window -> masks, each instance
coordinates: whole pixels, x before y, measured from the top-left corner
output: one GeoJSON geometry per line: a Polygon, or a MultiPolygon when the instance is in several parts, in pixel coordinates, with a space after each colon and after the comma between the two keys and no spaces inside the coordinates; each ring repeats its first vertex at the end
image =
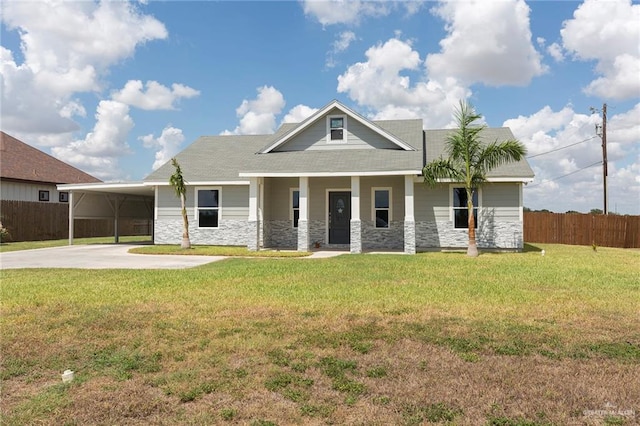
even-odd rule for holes
{"type": "Polygon", "coordinates": [[[345,143],[347,138],[346,127],[346,116],[327,116],[327,125],[328,129],[327,142],[330,143],[345,143]]]}
{"type": "MultiPolygon", "coordinates": [[[[454,227],[468,229],[468,220],[467,197],[466,191],[464,187],[453,187],[453,205],[454,227]]],[[[477,228],[478,224],[477,211],[478,213],[478,190],[474,190],[473,195],[473,201],[474,209],[473,209],[475,228],[477,228]]]]}
{"type": "Polygon", "coordinates": [[[391,212],[391,188],[372,188],[373,208],[373,218],[376,228],[389,228],[391,219],[392,221],[391,212]]]}
{"type": "Polygon", "coordinates": [[[198,227],[203,228],[217,228],[219,224],[220,196],[219,198],[220,193],[219,189],[197,189],[197,213],[198,227]]]}
{"type": "Polygon", "coordinates": [[[291,198],[290,196],[291,204],[291,217],[294,229],[298,227],[299,215],[299,189],[291,189],[291,198]]]}
{"type": "Polygon", "coordinates": [[[49,202],[49,191],[47,190],[39,190],[39,201],[49,202]]]}
{"type": "Polygon", "coordinates": [[[69,193],[67,192],[59,192],[59,202],[63,203],[69,201],[69,193]]]}

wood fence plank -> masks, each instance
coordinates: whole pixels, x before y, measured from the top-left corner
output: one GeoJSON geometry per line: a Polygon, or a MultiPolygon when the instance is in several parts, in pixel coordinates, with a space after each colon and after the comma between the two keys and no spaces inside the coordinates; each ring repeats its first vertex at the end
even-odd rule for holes
{"type": "Polygon", "coordinates": [[[640,248],[640,216],[615,215],[568,214],[539,212],[525,212],[523,221],[524,241],[530,243],[544,243],[578,245],[589,245],[594,244],[598,246],[628,248],[640,248]]]}

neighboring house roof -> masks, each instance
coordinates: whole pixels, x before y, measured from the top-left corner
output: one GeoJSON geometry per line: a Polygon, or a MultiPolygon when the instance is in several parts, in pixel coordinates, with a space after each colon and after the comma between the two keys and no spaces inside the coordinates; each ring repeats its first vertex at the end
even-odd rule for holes
{"type": "Polygon", "coordinates": [[[4,132],[0,132],[0,178],[7,179],[57,184],[62,183],[77,183],[100,182],[100,180],[37,149],[20,141],[4,132]]]}

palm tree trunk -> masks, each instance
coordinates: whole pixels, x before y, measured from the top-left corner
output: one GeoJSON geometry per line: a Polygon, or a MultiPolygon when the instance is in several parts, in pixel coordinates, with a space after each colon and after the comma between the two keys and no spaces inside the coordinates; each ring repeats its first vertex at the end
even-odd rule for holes
{"type": "Polygon", "coordinates": [[[473,192],[467,192],[468,224],[468,230],[469,238],[467,254],[470,257],[476,257],[479,255],[476,242],[475,224],[475,220],[473,212],[474,208],[473,203],[473,192]]]}
{"type": "Polygon", "coordinates": [[[189,235],[189,228],[187,212],[186,211],[185,198],[184,194],[181,194],[181,209],[183,220],[183,233],[181,247],[183,249],[187,249],[191,248],[191,245],[189,235]]]}

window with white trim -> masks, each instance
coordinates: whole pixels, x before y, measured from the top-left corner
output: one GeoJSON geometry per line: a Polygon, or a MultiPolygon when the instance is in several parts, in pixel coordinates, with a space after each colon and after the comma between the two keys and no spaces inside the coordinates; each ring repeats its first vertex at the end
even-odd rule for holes
{"type": "Polygon", "coordinates": [[[372,218],[375,228],[389,228],[392,217],[392,195],[391,188],[374,188],[372,190],[372,218]]]}
{"type": "Polygon", "coordinates": [[[196,217],[199,228],[215,228],[219,227],[220,211],[220,188],[201,188],[196,190],[196,217]]]}
{"type": "MultiPolygon", "coordinates": [[[[455,228],[464,229],[468,229],[468,212],[467,201],[468,199],[465,187],[452,187],[452,206],[454,226],[455,228]]],[[[478,228],[478,215],[479,201],[478,190],[474,189],[472,197],[473,197],[474,228],[478,228]]]]}
{"type": "Polygon", "coordinates": [[[327,143],[347,143],[347,117],[344,115],[335,115],[327,117],[327,143]]]}
{"type": "Polygon", "coordinates": [[[299,188],[292,188],[290,192],[290,218],[292,221],[292,225],[295,229],[298,227],[299,215],[299,188]]]}

